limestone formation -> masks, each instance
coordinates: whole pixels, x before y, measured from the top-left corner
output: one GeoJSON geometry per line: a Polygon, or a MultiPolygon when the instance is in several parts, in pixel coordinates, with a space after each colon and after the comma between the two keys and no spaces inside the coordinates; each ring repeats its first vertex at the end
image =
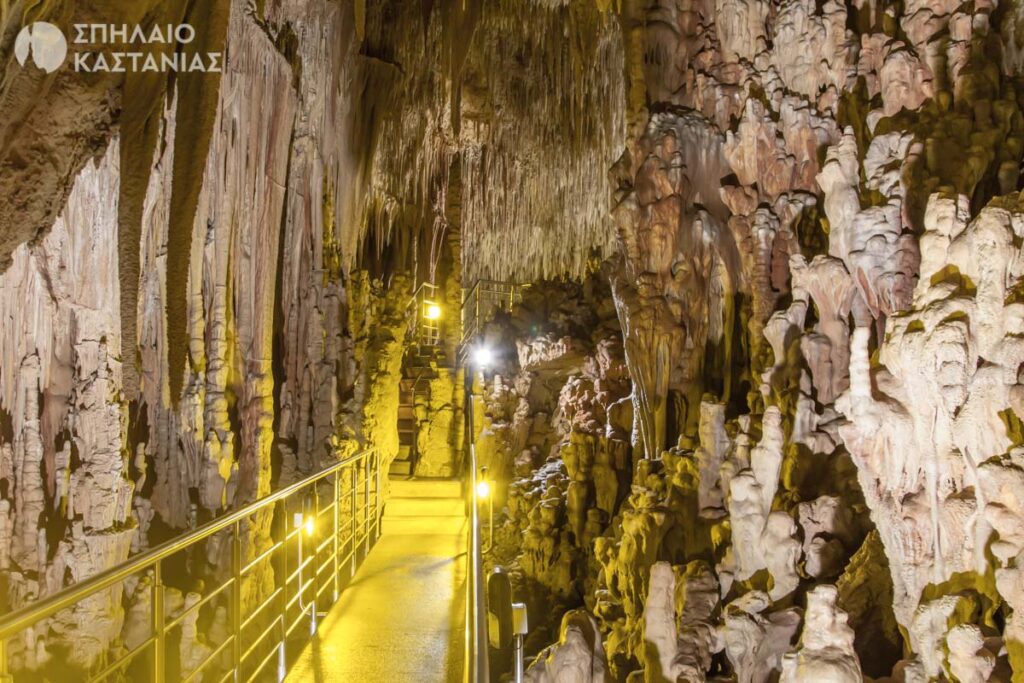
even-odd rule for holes
{"type": "Polygon", "coordinates": [[[790,683],[797,681],[813,680],[831,683],[855,683],[863,680],[858,660],[853,647],[854,633],[846,624],[846,614],[836,607],[837,592],[834,586],[820,585],[808,594],[808,602],[800,644],[795,653],[788,654],[783,658],[781,682],[790,683]]]}
{"type": "Polygon", "coordinates": [[[726,606],[723,612],[723,621],[720,627],[720,640],[725,653],[736,674],[738,680],[747,683],[761,683],[770,680],[782,670],[782,662],[800,626],[801,616],[799,610],[792,608],[769,612],[770,598],[762,591],[751,591],[726,606]]]}
{"type": "MultiPolygon", "coordinates": [[[[993,530],[985,519],[986,497],[976,475],[978,465],[1002,453],[1012,444],[999,412],[1010,409],[1010,387],[1017,379],[1000,368],[1017,368],[1022,359],[1014,339],[1019,318],[1006,295],[1019,276],[1014,265],[1015,202],[1003,208],[988,208],[968,225],[935,227],[936,232],[948,234],[946,278],[922,279],[914,295],[914,309],[891,323],[891,331],[881,349],[881,366],[872,378],[866,359],[867,329],[857,327],[852,339],[851,388],[839,405],[851,422],[840,430],[857,460],[866,500],[874,510],[892,568],[897,619],[909,626],[927,584],[947,582],[955,573],[980,571],[984,565],[980,554],[993,530]],[[914,456],[902,461],[881,460],[888,444],[916,444],[914,456]],[[970,294],[956,289],[965,277],[974,283],[970,294]]],[[[1003,599],[1016,600],[1013,590],[1003,599]]]]}
{"type": "Polygon", "coordinates": [[[603,683],[608,680],[605,665],[600,632],[592,616],[580,611],[567,613],[563,618],[558,642],[539,654],[533,664],[527,670],[524,680],[533,683],[603,683]]]}
{"type": "Polygon", "coordinates": [[[710,569],[696,561],[679,572],[665,561],[652,566],[649,592],[644,613],[644,654],[645,670],[655,680],[674,680],[703,681],[711,663],[711,653],[719,650],[719,636],[714,627],[713,618],[719,601],[717,583],[710,569]],[[677,605],[682,608],[677,616],[677,605]]]}

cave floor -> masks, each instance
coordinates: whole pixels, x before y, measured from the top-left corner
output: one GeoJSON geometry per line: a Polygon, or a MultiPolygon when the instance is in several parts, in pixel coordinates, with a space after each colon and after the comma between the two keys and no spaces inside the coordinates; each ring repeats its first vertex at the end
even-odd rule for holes
{"type": "MultiPolygon", "coordinates": [[[[322,622],[316,635],[289,672],[286,681],[404,683],[415,681],[443,683],[461,681],[464,640],[466,563],[465,554],[467,525],[463,514],[435,516],[425,509],[426,514],[409,515],[395,521],[394,514],[385,513],[382,536],[336,604],[322,622]]],[[[402,499],[388,501],[394,511],[402,499]]],[[[454,508],[450,500],[435,502],[454,508]]],[[[413,506],[424,501],[409,501],[413,506]]]]}

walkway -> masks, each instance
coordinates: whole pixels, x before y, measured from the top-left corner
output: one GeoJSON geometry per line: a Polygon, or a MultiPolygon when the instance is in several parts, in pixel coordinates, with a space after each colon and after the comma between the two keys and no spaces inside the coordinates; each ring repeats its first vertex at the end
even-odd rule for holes
{"type": "Polygon", "coordinates": [[[467,525],[458,481],[393,481],[382,527],[383,533],[351,583],[319,627],[317,635],[289,672],[287,682],[343,683],[454,683],[461,681],[464,641],[466,560],[465,555],[467,525]]]}

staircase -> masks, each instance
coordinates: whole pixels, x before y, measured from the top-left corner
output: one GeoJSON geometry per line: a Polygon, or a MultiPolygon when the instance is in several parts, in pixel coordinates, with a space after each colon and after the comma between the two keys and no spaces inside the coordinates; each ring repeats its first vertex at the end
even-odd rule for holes
{"type": "Polygon", "coordinates": [[[382,524],[383,535],[407,534],[428,535],[460,534],[466,522],[465,502],[462,497],[461,483],[457,480],[431,479],[392,479],[390,483],[391,496],[386,501],[382,524]]]}
{"type": "Polygon", "coordinates": [[[444,366],[445,362],[443,349],[437,345],[413,343],[407,350],[404,361],[407,375],[415,379],[433,379],[437,377],[437,366],[444,366]]]}
{"type": "Polygon", "coordinates": [[[414,380],[404,379],[400,383],[398,420],[399,452],[397,458],[390,464],[389,473],[392,477],[412,475],[415,462],[415,454],[417,430],[415,411],[415,402],[416,384],[414,380]]]}

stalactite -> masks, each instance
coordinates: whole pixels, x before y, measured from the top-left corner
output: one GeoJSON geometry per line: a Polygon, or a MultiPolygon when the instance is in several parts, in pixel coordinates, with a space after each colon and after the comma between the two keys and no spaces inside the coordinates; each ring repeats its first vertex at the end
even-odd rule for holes
{"type": "MultiPolygon", "coordinates": [[[[178,406],[189,359],[188,329],[188,304],[189,268],[193,258],[193,224],[197,209],[215,123],[216,103],[219,96],[220,80],[215,74],[212,78],[182,79],[178,84],[176,116],[180,133],[176,138],[167,248],[167,283],[165,304],[168,341],[168,377],[172,404],[178,406]]],[[[243,4],[232,0],[215,0],[194,7],[186,19],[195,22],[201,31],[191,48],[199,52],[222,52],[227,43],[229,16],[238,14],[243,4]]]]}
{"type": "MultiPolygon", "coordinates": [[[[524,280],[568,274],[580,276],[592,267],[593,257],[606,258],[614,246],[614,229],[600,201],[610,190],[606,172],[624,144],[621,50],[614,18],[582,4],[524,12],[517,3],[501,2],[482,9],[473,29],[473,48],[456,73],[445,73],[448,60],[442,50],[445,22],[454,22],[463,11],[444,3],[431,14],[426,43],[395,41],[393,23],[370,28],[370,34],[394,52],[395,63],[422,65],[405,73],[394,85],[395,115],[384,117],[375,155],[374,200],[385,235],[409,201],[430,205],[454,158],[461,165],[463,251],[474,256],[463,263],[466,282],[480,277],[524,280]],[[566,25],[574,40],[565,41],[566,25]]],[[[418,8],[399,10],[401,24],[421,22],[418,8]]]]}

